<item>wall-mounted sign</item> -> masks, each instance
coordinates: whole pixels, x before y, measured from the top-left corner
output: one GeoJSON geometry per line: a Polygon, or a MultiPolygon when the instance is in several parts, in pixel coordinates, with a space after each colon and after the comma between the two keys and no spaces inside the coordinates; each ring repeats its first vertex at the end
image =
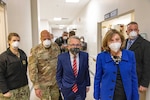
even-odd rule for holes
{"type": "Polygon", "coordinates": [[[110,13],[108,13],[104,15],[104,19],[106,19],[110,18],[110,13]]]}
{"type": "Polygon", "coordinates": [[[118,9],[116,9],[104,15],[104,19],[108,19],[118,15],[118,9]]]}

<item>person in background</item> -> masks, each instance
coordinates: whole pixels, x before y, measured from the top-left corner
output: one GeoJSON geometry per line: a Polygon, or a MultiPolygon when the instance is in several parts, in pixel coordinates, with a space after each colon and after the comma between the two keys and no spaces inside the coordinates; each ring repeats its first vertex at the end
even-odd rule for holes
{"type": "Polygon", "coordinates": [[[84,40],[84,37],[82,36],[80,37],[81,45],[81,50],[86,51],[87,49],[87,44],[84,40]]]}
{"type": "Polygon", "coordinates": [[[77,35],[75,33],[75,32],[76,31],[70,31],[69,33],[69,37],[77,35]]]}
{"type": "Polygon", "coordinates": [[[68,43],[68,49],[69,51],[65,53],[63,53],[58,56],[57,71],[56,76],[57,82],[62,93],[64,97],[64,100],[85,100],[86,96],[86,92],[90,91],[89,90],[90,82],[89,70],[88,59],[88,53],[80,51],[81,45],[79,37],[73,36],[69,38],[68,43]]]}
{"type": "Polygon", "coordinates": [[[55,42],[54,37],[55,36],[51,33],[50,35],[52,43],[53,42],[55,42]]]}
{"type": "Polygon", "coordinates": [[[56,82],[56,74],[57,58],[60,53],[60,50],[57,44],[52,42],[51,39],[50,33],[46,30],[43,30],[41,33],[41,42],[40,44],[36,46],[31,49],[31,54],[29,58],[29,76],[34,88],[36,96],[40,98],[40,100],[59,100],[59,90],[58,86],[56,82]]]}
{"type": "Polygon", "coordinates": [[[110,29],[106,34],[103,40],[103,49],[105,50],[97,55],[96,64],[96,70],[94,80],[94,98],[97,100],[139,100],[138,87],[138,83],[136,71],[136,63],[134,53],[131,51],[123,49],[124,47],[124,43],[125,39],[123,35],[116,30],[114,29],[110,29]]]}
{"type": "Polygon", "coordinates": [[[62,36],[56,39],[55,41],[58,45],[60,47],[61,53],[68,51],[67,48],[67,44],[68,36],[68,32],[63,32],[62,36]]]}
{"type": "MultiPolygon", "coordinates": [[[[67,52],[68,51],[67,46],[68,36],[68,32],[64,31],[61,37],[58,38],[54,41],[59,45],[61,53],[67,52]]],[[[60,95],[59,100],[63,100],[63,97],[60,95]]],[[[59,89],[60,94],[61,94],[60,90],[59,89]]]]}
{"type": "Polygon", "coordinates": [[[149,85],[150,79],[150,73],[149,75],[150,71],[150,42],[141,37],[139,33],[138,23],[136,22],[130,22],[127,26],[127,30],[126,30],[128,37],[127,41],[126,39],[126,44],[125,48],[129,50],[134,51],[136,60],[136,66],[138,78],[138,83],[140,95],[140,100],[147,100],[145,99],[146,97],[146,91],[149,85]]]}
{"type": "Polygon", "coordinates": [[[20,36],[16,33],[10,33],[8,36],[8,40],[9,48],[7,48],[7,50],[0,55],[0,100],[29,100],[30,94],[28,83],[27,72],[27,65],[28,67],[27,57],[24,51],[20,49],[19,50],[20,36]]]}

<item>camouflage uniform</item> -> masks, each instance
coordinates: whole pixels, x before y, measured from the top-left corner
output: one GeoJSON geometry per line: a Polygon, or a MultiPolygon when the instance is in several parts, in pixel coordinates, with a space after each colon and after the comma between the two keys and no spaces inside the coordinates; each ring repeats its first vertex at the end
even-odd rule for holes
{"type": "Polygon", "coordinates": [[[56,81],[56,71],[57,57],[60,53],[60,49],[56,43],[52,43],[50,47],[51,48],[45,49],[45,47],[41,44],[31,49],[31,56],[29,58],[29,75],[34,87],[34,89],[36,89],[40,88],[42,91],[42,100],[58,100],[59,96],[59,91],[56,81]]]}
{"type": "Polygon", "coordinates": [[[0,100],[29,100],[30,95],[29,86],[27,85],[20,88],[16,89],[15,89],[8,91],[11,93],[11,97],[6,97],[2,96],[5,94],[0,93],[0,100]]]}

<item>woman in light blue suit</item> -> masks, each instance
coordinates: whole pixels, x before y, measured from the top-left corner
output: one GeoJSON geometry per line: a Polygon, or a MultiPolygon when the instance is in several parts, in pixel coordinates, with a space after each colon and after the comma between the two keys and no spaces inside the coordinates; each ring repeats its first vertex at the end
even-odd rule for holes
{"type": "Polygon", "coordinates": [[[104,52],[98,54],[96,64],[96,71],[94,81],[94,98],[97,100],[139,100],[138,87],[137,77],[136,72],[136,64],[134,54],[132,51],[122,49],[124,46],[124,36],[116,30],[114,29],[110,29],[106,34],[103,41],[103,46],[104,52]]]}

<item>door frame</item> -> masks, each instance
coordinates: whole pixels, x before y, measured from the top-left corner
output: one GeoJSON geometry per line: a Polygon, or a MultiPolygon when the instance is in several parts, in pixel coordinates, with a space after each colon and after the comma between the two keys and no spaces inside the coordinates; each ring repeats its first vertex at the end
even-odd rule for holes
{"type": "MultiPolygon", "coordinates": [[[[120,18],[124,17],[125,16],[130,14],[131,15],[130,18],[131,20],[129,21],[134,21],[135,17],[134,19],[135,13],[134,15],[135,11],[133,10],[131,10],[127,12],[114,17],[109,19],[107,19],[103,21],[97,23],[97,34],[98,32],[97,37],[97,53],[101,52],[102,50],[102,46],[103,34],[106,34],[102,32],[103,28],[107,28],[104,26],[103,25],[103,24],[108,22],[108,23],[114,20],[117,20],[117,18],[119,22],[120,18]]],[[[121,22],[121,24],[122,24],[122,23],[121,22]]]]}

